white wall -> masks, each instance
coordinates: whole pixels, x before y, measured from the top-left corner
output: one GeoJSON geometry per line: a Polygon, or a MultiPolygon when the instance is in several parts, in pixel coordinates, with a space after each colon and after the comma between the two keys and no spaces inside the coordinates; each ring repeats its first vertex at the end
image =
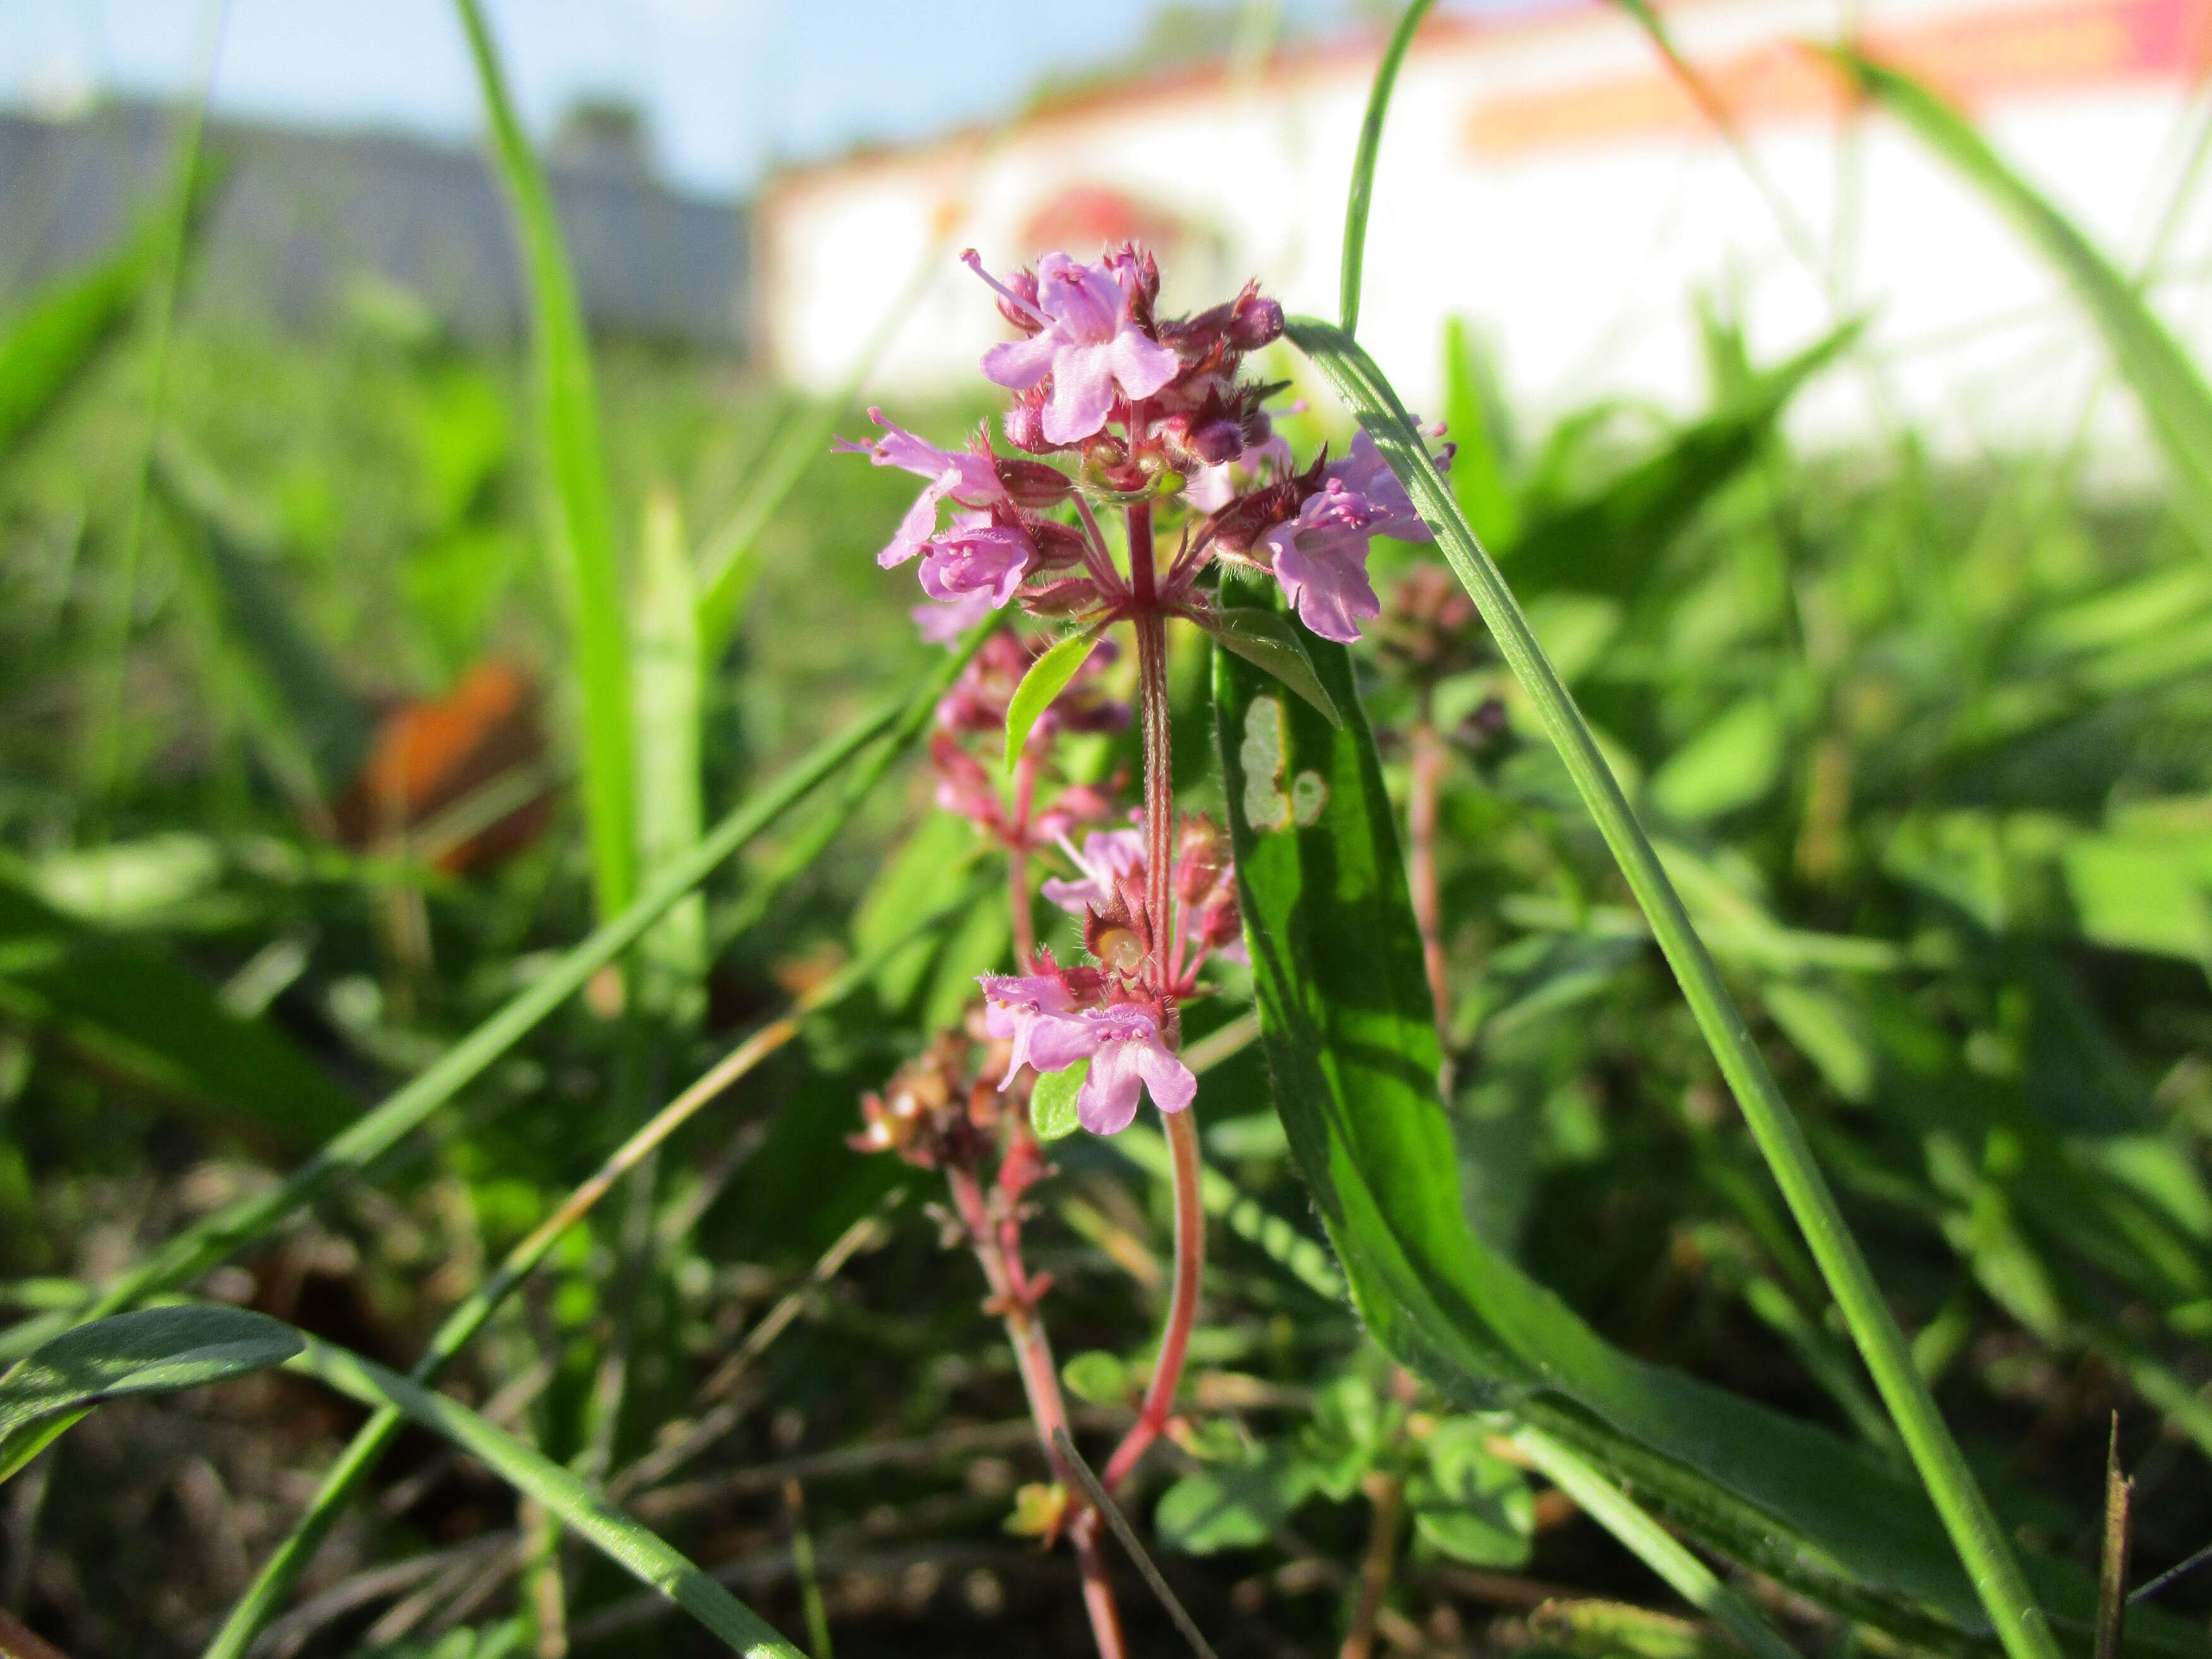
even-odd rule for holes
{"type": "MultiPolygon", "coordinates": [[[[1847,443],[1878,429],[1887,410],[1953,452],[2069,438],[2106,360],[2057,279],[2002,222],[1902,129],[1809,108],[1751,119],[1755,163],[1803,229],[1812,263],[1797,254],[1741,161],[1709,131],[1689,124],[1500,151],[1468,142],[1469,117],[1502,96],[1615,88],[1656,74],[1649,44],[1610,8],[1576,3],[1547,16],[1425,40],[1405,65],[1384,145],[1370,234],[1361,337],[1416,406],[1437,397],[1442,321],[1463,313],[1492,341],[1515,404],[1539,418],[1605,395],[1689,410],[1706,399],[1692,296],[1732,295],[1757,355],[1777,358],[1818,337],[1844,310],[1867,313],[1881,371],[1832,374],[1798,407],[1801,437],[1847,443]]],[[[762,226],[763,335],[785,374],[815,389],[841,381],[878,319],[927,258],[939,269],[870,380],[886,398],[972,382],[976,356],[1005,331],[956,254],[970,243],[998,270],[1028,258],[1021,228],[1070,183],[1106,185],[1172,210],[1194,234],[1164,260],[1170,308],[1210,302],[1252,274],[1294,310],[1334,313],[1343,198],[1375,42],[1298,62],[1241,91],[1210,81],[1045,114],[1005,133],[793,176],[766,199],[762,226]]],[[[2178,67],[2144,63],[2139,42],[2132,70],[1984,84],[1976,110],[1990,140],[2110,250],[2131,263],[2166,204],[2199,112],[2178,67]]],[[[1834,35],[1835,0],[1695,0],[1671,13],[1675,35],[1693,61],[1718,64],[1778,38],[1834,35]]],[[[1952,62],[1977,64],[1976,29],[2051,20],[2050,0],[1864,0],[1860,14],[1873,33],[1952,31],[1952,62]]],[[[2201,274],[2212,258],[2212,214],[2192,209],[2168,247],[2157,301],[2199,350],[2212,350],[2201,274]]],[[[2203,30],[2212,0],[2070,0],[2081,27],[2184,29],[2165,58],[2189,58],[2185,28],[2203,30]]],[[[2100,448],[2123,469],[2145,464],[2133,408],[2124,396],[2097,404],[2100,448]]]]}

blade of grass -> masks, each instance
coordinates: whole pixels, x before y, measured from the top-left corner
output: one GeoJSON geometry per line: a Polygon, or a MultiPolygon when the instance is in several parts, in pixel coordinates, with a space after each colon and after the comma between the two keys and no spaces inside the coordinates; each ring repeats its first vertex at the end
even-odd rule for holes
{"type": "MultiPolygon", "coordinates": [[[[700,1112],[799,1035],[804,1018],[834,1005],[867,982],[886,957],[933,930],[977,896],[972,884],[916,925],[860,957],[797,1001],[790,1013],[763,1027],[740,1043],[639,1129],[507,1255],[496,1272],[447,1313],[410,1374],[410,1381],[428,1386],[540,1264],[556,1243],[593,1209],[617,1182],[700,1112]]],[[[404,1422],[401,1411],[388,1405],[374,1414],[342,1452],[294,1530],[269,1558],[204,1653],[204,1659],[245,1659],[258,1634],[294,1587],[361,1484],[373,1472],[404,1422]]]]}
{"type": "MultiPolygon", "coordinates": [[[[697,631],[697,610],[679,507],[672,491],[656,489],[648,502],[641,546],[634,679],[637,767],[636,832],[642,872],[648,880],[697,843],[702,827],[702,660],[697,631]]],[[[639,1002],[684,1028],[695,1024],[704,1009],[707,938],[704,895],[694,892],[679,902],[641,941],[639,1002]]]]}
{"type": "Polygon", "coordinates": [[[891,702],[823,744],[722,820],[624,911],[572,949],[467,1036],[275,1187],[221,1209],[160,1247],[79,1312],[27,1321],[0,1337],[0,1359],[70,1323],[113,1312],[150,1293],[175,1287],[276,1225],[336,1182],[385,1152],[479,1076],[595,973],[629,946],[680,898],[872,741],[896,726],[904,742],[922,727],[943,691],[988,634],[988,624],[947,659],[911,698],[891,702]]]}
{"type": "Polygon", "coordinates": [[[112,612],[102,653],[106,671],[90,752],[92,793],[96,810],[105,810],[118,781],[125,724],[126,673],[146,507],[165,404],[175,310],[196,193],[203,131],[227,13],[227,0],[210,0],[198,87],[181,141],[155,301],[144,441],[140,451],[123,532],[112,612]]]}
{"type": "Polygon", "coordinates": [[[1519,1422],[1506,1435],[1549,1480],[1693,1607],[1725,1627],[1747,1650],[1762,1659],[1797,1659],[1795,1650],[1776,1632],[1759,1611],[1729,1588],[1705,1564],[1576,1451],[1534,1425],[1519,1422]]]}
{"type": "Polygon", "coordinates": [[[454,0],[468,39],[527,275],[549,547],[574,635],[575,665],[582,704],[584,793],[596,897],[601,918],[611,918],[629,903],[636,887],[630,677],[623,591],[599,434],[592,362],[580,305],[551,195],[510,100],[496,50],[477,0],[454,0]]]}
{"type": "Polygon", "coordinates": [[[2073,290],[2133,389],[2172,471],[2179,514],[2202,550],[2212,555],[2212,392],[2197,363],[2147,302],[2138,285],[2120,271],[2074,222],[2004,161],[1966,119],[1914,77],[1847,46],[1817,48],[1863,94],[1877,100],[1986,198],[2051,264],[2073,290]]]}
{"type": "Polygon", "coordinates": [[[1054,1429],[1052,1443],[1064,1466],[1074,1474],[1088,1502],[1102,1514],[1143,1577],[1190,1647],[1202,1659],[1218,1659],[1213,1650],[1164,1577],[1127,1521],[1097,1476],[1081,1457],[1066,1428],[1054,1429]]]}
{"type": "Polygon", "coordinates": [[[1376,71],[1358,141],[1346,207],[1340,286],[1341,326],[1347,335],[1356,332],[1362,290],[1364,244],[1371,201],[1373,180],[1384,123],[1400,68],[1418,28],[1433,4],[1433,0],[1411,0],[1394,29],[1376,71]]]}
{"type": "Polygon", "coordinates": [[[1496,565],[1473,534],[1409,417],[1381,372],[1348,335],[1318,319],[1298,318],[1289,324],[1290,337],[1334,384],[1405,487],[1536,709],[1572,781],[1633,891],[1848,1326],[1997,1634],[2013,1659],[2058,1659],[2056,1644],[2002,1533],[1948,1430],[1798,1124],[1573,699],[1558,677],[1496,565]]]}
{"type": "Polygon", "coordinates": [[[342,1348],[308,1335],[303,1351],[288,1366],[373,1409],[391,1408],[474,1457],[510,1486],[535,1501],[616,1565],[682,1607],[732,1650],[752,1659],[805,1659],[805,1656],[712,1578],[653,1532],[608,1503],[578,1478],[464,1407],[342,1348]]]}

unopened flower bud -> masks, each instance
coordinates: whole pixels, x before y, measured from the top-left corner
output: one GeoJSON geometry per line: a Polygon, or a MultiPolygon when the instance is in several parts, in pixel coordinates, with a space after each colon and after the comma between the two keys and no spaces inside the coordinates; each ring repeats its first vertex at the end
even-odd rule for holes
{"type": "Polygon", "coordinates": [[[1250,351],[1271,343],[1283,335],[1285,313],[1279,301],[1261,295],[1249,289],[1234,303],[1225,337],[1231,346],[1240,351],[1250,351]]]}
{"type": "Polygon", "coordinates": [[[997,477],[1007,493],[1018,506],[1033,511],[1048,509],[1061,504],[1073,486],[1064,472],[1044,463],[1009,457],[994,457],[997,477]]]}

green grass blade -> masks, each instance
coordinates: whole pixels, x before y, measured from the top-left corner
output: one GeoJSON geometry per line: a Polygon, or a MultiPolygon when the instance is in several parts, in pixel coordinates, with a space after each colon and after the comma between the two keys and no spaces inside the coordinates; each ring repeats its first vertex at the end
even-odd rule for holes
{"type": "Polygon", "coordinates": [[[1877,100],[1978,191],[2024,235],[2073,290],[2133,390],[2172,470],[2178,512],[2202,550],[2212,554],[2212,393],[2198,366],[2146,301],[2138,285],[2120,271],[2082,230],[2006,161],[1967,120],[1922,83],[1894,67],[1844,46],[1822,49],[1862,94],[1877,100]]]}
{"type": "Polygon", "coordinates": [[[0,457],[3,457],[59,400],[125,319],[159,262],[169,228],[157,217],[137,228],[125,245],[88,268],[57,279],[23,306],[0,331],[0,457]]]}
{"type": "Polygon", "coordinates": [[[1550,1480],[1668,1584],[1683,1600],[1723,1626],[1757,1659],[1798,1659],[1797,1654],[1755,1607],[1727,1586],[1705,1564],[1575,1450],[1534,1425],[1521,1424],[1508,1431],[1508,1437],[1550,1480]]]}
{"type": "Polygon", "coordinates": [[[1340,306],[1342,327],[1347,334],[1355,333],[1361,299],[1365,235],[1370,207],[1373,180],[1383,127],[1398,72],[1416,32],[1434,0],[1410,0],[1394,30],[1377,67],[1361,126],[1347,198],[1340,272],[1340,306]]]}
{"type": "MultiPolygon", "coordinates": [[[[172,1289],[269,1231],[343,1177],[385,1152],[477,1078],[603,966],[617,957],[704,878],[895,725],[920,729],[960,659],[957,655],[911,699],[894,702],[823,744],[718,823],[690,853],[656,879],[620,915],[599,927],[439,1060],[340,1134],[276,1187],[220,1210],[164,1244],[103,1291],[82,1316],[88,1319],[117,1310],[153,1292],[172,1289]]],[[[0,1358],[20,1350],[21,1333],[52,1328],[42,1318],[0,1337],[0,1358]]]]}
{"type": "MultiPolygon", "coordinates": [[[[637,769],[636,831],[642,875],[649,880],[696,846],[703,828],[702,773],[703,662],[697,630],[698,610],[679,507],[672,492],[656,489],[648,503],[641,548],[634,648],[637,769]]],[[[705,898],[696,891],[680,900],[643,939],[639,951],[639,1000],[642,1006],[689,1026],[703,1012],[708,958],[705,898]]]]}
{"type": "Polygon", "coordinates": [[[1843,1315],[1993,1626],[2012,1659],[2057,1659],[2057,1647],[2000,1527],[1954,1441],[1803,1134],[1572,698],[1553,669],[1501,574],[1470,530],[1400,402],[1376,366],[1347,335],[1317,319],[1297,319],[1289,325],[1292,340],[1328,374],[1399,477],[1524,689],[1637,898],[1843,1315]]]}
{"type": "Polygon", "coordinates": [[[630,679],[623,587],[600,439],[592,361],[580,305],[550,192],[512,105],[494,43],[476,0],[454,0],[466,31],[528,276],[549,545],[574,636],[576,672],[582,708],[584,794],[596,898],[602,918],[611,918],[629,903],[636,886],[630,679]]]}
{"type": "Polygon", "coordinates": [[[481,1462],[504,1481],[538,1503],[610,1560],[689,1613],[733,1650],[753,1659],[805,1659],[798,1650],[664,1540],[610,1504],[576,1476],[459,1404],[357,1355],[307,1336],[303,1351],[288,1368],[318,1379],[337,1392],[373,1408],[392,1408],[481,1462]]]}

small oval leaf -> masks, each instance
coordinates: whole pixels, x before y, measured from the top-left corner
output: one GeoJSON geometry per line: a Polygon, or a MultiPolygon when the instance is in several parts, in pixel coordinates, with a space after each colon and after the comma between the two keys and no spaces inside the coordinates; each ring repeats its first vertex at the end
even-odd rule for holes
{"type": "Polygon", "coordinates": [[[1080,1127],[1077,1107],[1078,1097],[1090,1063],[1086,1058],[1062,1072],[1039,1074],[1030,1101],[1031,1127],[1041,1141],[1051,1141],[1070,1135],[1080,1127]]]}
{"type": "Polygon", "coordinates": [[[1009,702],[1006,726],[1006,768],[1011,772],[1036,722],[1080,669],[1097,641],[1101,629],[1095,628],[1059,641],[1038,657],[1027,671],[1009,702]]]}

